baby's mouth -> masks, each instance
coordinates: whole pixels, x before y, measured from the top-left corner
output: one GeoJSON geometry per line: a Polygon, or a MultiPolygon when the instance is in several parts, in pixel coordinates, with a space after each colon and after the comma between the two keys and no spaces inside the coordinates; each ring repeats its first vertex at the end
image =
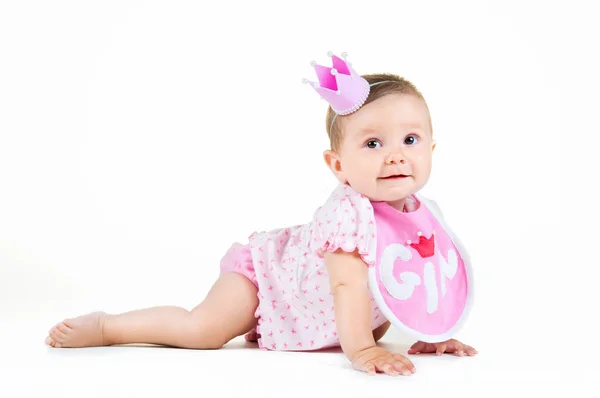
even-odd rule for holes
{"type": "Polygon", "coordinates": [[[400,174],[394,174],[396,175],[391,175],[386,177],[382,177],[381,179],[388,180],[392,180],[397,179],[395,180],[403,179],[409,177],[408,175],[400,174]]]}

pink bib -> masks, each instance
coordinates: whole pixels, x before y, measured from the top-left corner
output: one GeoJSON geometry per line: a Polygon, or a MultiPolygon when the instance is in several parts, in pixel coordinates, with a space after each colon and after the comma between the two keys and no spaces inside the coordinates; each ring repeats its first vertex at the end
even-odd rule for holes
{"type": "Polygon", "coordinates": [[[369,281],[372,294],[381,311],[394,326],[419,340],[427,342],[441,342],[452,338],[465,320],[470,306],[470,269],[463,259],[464,251],[444,222],[441,214],[433,214],[438,212],[435,205],[420,197],[415,197],[413,211],[401,212],[385,202],[372,202],[377,234],[377,240],[375,253],[376,259],[375,264],[369,268],[369,281]]]}

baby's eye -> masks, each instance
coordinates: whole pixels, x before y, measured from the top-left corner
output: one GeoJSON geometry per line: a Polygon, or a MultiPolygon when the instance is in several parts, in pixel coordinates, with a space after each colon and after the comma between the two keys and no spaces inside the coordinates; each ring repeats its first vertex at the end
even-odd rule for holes
{"type": "Polygon", "coordinates": [[[406,137],[405,142],[406,145],[413,145],[417,143],[418,142],[418,138],[416,136],[412,135],[406,137]]]}
{"type": "Polygon", "coordinates": [[[377,140],[368,140],[366,144],[367,147],[372,149],[377,148],[377,145],[380,145],[381,147],[381,143],[377,140]]]}

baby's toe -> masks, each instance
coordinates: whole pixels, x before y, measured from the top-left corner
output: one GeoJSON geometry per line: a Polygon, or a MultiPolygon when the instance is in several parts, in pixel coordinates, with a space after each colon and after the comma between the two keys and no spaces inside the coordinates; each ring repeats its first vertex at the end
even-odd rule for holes
{"type": "Polygon", "coordinates": [[[63,344],[55,339],[54,337],[48,336],[45,341],[46,344],[54,348],[62,348],[63,346],[63,344]]]}
{"type": "Polygon", "coordinates": [[[56,327],[57,329],[66,335],[70,334],[69,333],[72,329],[63,323],[59,323],[56,327]]]}
{"type": "Polygon", "coordinates": [[[56,327],[52,329],[50,333],[50,337],[56,342],[58,343],[63,342],[66,337],[66,335],[61,331],[57,328],[56,327]]]}
{"type": "Polygon", "coordinates": [[[257,334],[254,332],[249,332],[251,333],[247,333],[245,336],[246,341],[251,342],[256,342],[257,340],[257,334]]]}

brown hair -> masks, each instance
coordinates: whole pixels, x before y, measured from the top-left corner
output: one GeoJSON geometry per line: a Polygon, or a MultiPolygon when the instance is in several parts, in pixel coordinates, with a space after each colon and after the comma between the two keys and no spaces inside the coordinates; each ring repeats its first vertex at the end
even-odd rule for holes
{"type": "MultiPolygon", "coordinates": [[[[369,74],[361,76],[370,84],[386,81],[385,83],[378,84],[370,87],[370,92],[363,106],[368,104],[386,95],[393,94],[403,94],[412,95],[423,100],[427,106],[423,96],[413,83],[395,74],[369,74]]],[[[342,139],[342,132],[339,124],[340,116],[338,116],[331,127],[331,123],[335,114],[330,105],[327,110],[326,121],[326,130],[328,133],[331,149],[338,152],[342,139]]],[[[430,118],[430,128],[432,132],[431,120],[430,118]]]]}

